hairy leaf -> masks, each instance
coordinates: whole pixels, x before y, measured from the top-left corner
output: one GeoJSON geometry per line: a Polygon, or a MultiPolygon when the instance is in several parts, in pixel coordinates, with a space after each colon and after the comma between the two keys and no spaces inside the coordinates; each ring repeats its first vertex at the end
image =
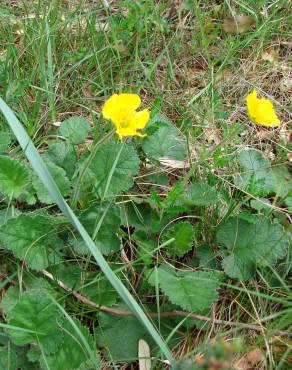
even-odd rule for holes
{"type": "Polygon", "coordinates": [[[185,222],[180,222],[175,225],[168,230],[164,237],[165,241],[174,237],[175,241],[167,246],[167,250],[168,254],[173,255],[180,257],[184,256],[188,251],[192,250],[193,234],[194,234],[192,225],[188,222],[184,221],[185,222]]]}
{"type": "Polygon", "coordinates": [[[14,328],[9,328],[8,331],[10,337],[13,343],[20,346],[27,344],[34,344],[41,345],[45,353],[50,353],[56,350],[63,339],[58,327],[62,321],[62,317],[58,309],[46,293],[40,290],[34,290],[29,292],[24,293],[19,301],[13,309],[10,316],[9,325],[16,327],[14,328]]]}
{"type": "Polygon", "coordinates": [[[220,274],[217,272],[206,272],[176,271],[166,265],[161,265],[158,269],[154,269],[148,281],[154,286],[158,284],[160,288],[168,297],[171,302],[182,307],[185,310],[193,312],[203,312],[212,305],[212,304],[218,297],[218,291],[220,284],[220,274]]]}
{"type": "Polygon", "coordinates": [[[255,149],[247,149],[240,152],[238,159],[242,170],[240,174],[235,176],[234,181],[237,186],[241,189],[256,196],[263,196],[268,194],[274,191],[275,187],[275,176],[272,170],[271,165],[268,159],[266,159],[260,151],[255,149]]]}
{"type": "Polygon", "coordinates": [[[255,271],[256,266],[266,266],[275,264],[277,260],[285,255],[288,247],[288,239],[287,234],[280,224],[273,223],[268,219],[264,217],[258,217],[255,222],[251,223],[247,221],[237,218],[233,218],[229,220],[224,224],[219,227],[217,234],[217,241],[219,245],[225,247],[224,254],[226,255],[222,263],[223,268],[228,275],[233,278],[237,278],[245,280],[251,278],[255,271]]]}
{"type": "Polygon", "coordinates": [[[185,159],[187,151],[187,145],[185,140],[180,133],[175,127],[162,127],[149,136],[143,140],[142,147],[147,156],[157,160],[164,158],[172,159],[177,160],[181,160],[185,159]]]}
{"type": "Polygon", "coordinates": [[[158,216],[155,211],[151,208],[149,204],[145,203],[137,204],[133,201],[132,202],[126,203],[120,205],[122,225],[126,227],[133,227],[137,230],[142,230],[150,234],[151,233],[157,231],[153,229],[153,224],[158,220],[158,216]]]}
{"type": "Polygon", "coordinates": [[[148,136],[149,135],[151,135],[160,128],[165,127],[169,128],[173,127],[172,123],[171,122],[165,115],[160,113],[156,113],[152,118],[151,116],[149,123],[148,123],[146,128],[148,136]]]}
{"type": "Polygon", "coordinates": [[[0,347],[0,369],[7,370],[13,370],[17,369],[17,355],[15,351],[10,347],[12,346],[7,346],[3,347],[0,347]]]}
{"type": "Polygon", "coordinates": [[[62,122],[62,123],[59,129],[61,135],[67,139],[73,144],[79,144],[84,142],[88,135],[90,128],[88,121],[83,117],[81,116],[75,116],[69,118],[62,122]]]}
{"type": "Polygon", "coordinates": [[[43,154],[43,157],[46,161],[50,161],[54,163],[58,166],[63,168],[66,172],[68,179],[72,177],[74,173],[77,160],[77,155],[73,145],[67,142],[58,142],[50,145],[48,151],[43,154]]]}
{"type": "Polygon", "coordinates": [[[108,142],[100,148],[92,160],[90,164],[89,168],[94,179],[94,187],[101,198],[106,198],[114,196],[130,189],[133,184],[133,176],[137,175],[139,170],[139,158],[135,150],[131,146],[117,142],[108,142]]]}
{"type": "Polygon", "coordinates": [[[20,291],[18,286],[10,286],[8,290],[6,292],[3,298],[2,298],[0,306],[4,313],[7,319],[10,316],[11,312],[17,303],[18,303],[20,295],[20,291]]]}
{"type": "Polygon", "coordinates": [[[120,216],[119,208],[115,205],[110,205],[106,204],[102,205],[95,203],[88,209],[82,213],[79,219],[86,229],[91,236],[95,237],[94,241],[103,254],[108,255],[113,252],[119,250],[120,246],[120,242],[116,234],[121,223],[120,216]],[[97,232],[97,229],[101,220],[101,226],[97,232]]]}
{"type": "Polygon", "coordinates": [[[276,180],[275,183],[275,193],[279,196],[283,198],[285,198],[288,194],[292,194],[292,176],[287,166],[281,165],[277,165],[272,168],[272,171],[274,175],[276,180]]]}
{"type": "Polygon", "coordinates": [[[113,305],[116,301],[118,296],[116,292],[105,277],[101,274],[99,274],[85,270],[83,270],[79,267],[71,264],[67,266],[61,264],[53,267],[51,270],[52,273],[55,278],[62,281],[73,290],[77,291],[82,294],[89,298],[97,304],[109,306],[113,305]]]}
{"type": "MultiPolygon", "coordinates": [[[[50,173],[56,182],[63,196],[67,196],[70,192],[70,182],[66,175],[66,174],[65,170],[51,162],[46,162],[47,167],[50,173]]],[[[48,192],[39,178],[35,175],[33,177],[33,186],[35,189],[38,197],[41,202],[46,204],[50,204],[54,203],[54,202],[48,192]]]]}
{"type": "Polygon", "coordinates": [[[30,268],[39,270],[47,267],[51,263],[56,256],[54,249],[60,244],[60,241],[56,234],[56,225],[53,218],[47,216],[36,214],[20,214],[18,217],[10,219],[0,230],[0,239],[5,248],[12,251],[16,257],[27,263],[30,268]]]}
{"type": "Polygon", "coordinates": [[[193,183],[188,186],[188,187],[185,192],[184,196],[182,197],[182,201],[186,204],[192,206],[208,206],[212,205],[216,203],[218,199],[217,190],[207,184],[199,183],[193,183]]]}
{"type": "Polygon", "coordinates": [[[11,134],[9,132],[1,131],[0,132],[0,152],[1,152],[5,151],[8,147],[11,141],[11,134]]]}
{"type": "Polygon", "coordinates": [[[18,161],[10,158],[6,156],[0,156],[0,192],[8,196],[12,195],[17,198],[26,188],[29,184],[30,179],[29,177],[29,173],[26,167],[18,161]]]}
{"type": "Polygon", "coordinates": [[[118,296],[116,292],[105,278],[95,278],[92,273],[84,283],[84,287],[80,291],[86,296],[96,303],[102,305],[111,306],[116,303],[118,296]]]}
{"type": "Polygon", "coordinates": [[[0,210],[0,227],[6,223],[9,219],[17,217],[20,213],[19,210],[11,208],[8,208],[0,210]]]}
{"type": "MultiPolygon", "coordinates": [[[[97,344],[105,350],[105,357],[113,361],[123,361],[123,360],[131,362],[138,358],[138,348],[139,340],[142,339],[146,340],[150,347],[152,356],[156,356],[156,354],[160,354],[160,350],[155,344],[152,339],[135,316],[113,315],[101,312],[98,317],[99,327],[97,330],[97,344]]],[[[164,318],[159,321],[160,333],[163,338],[168,338],[168,344],[171,348],[177,345],[182,340],[182,336],[180,332],[173,333],[172,330],[177,321],[172,318],[164,318]]],[[[119,309],[125,309],[124,305],[116,307],[119,309]]],[[[153,311],[153,308],[148,307],[147,311],[153,311]]],[[[154,322],[157,326],[158,322],[155,318],[154,322]]]]}
{"type": "Polygon", "coordinates": [[[197,256],[199,259],[199,265],[202,267],[212,269],[219,269],[217,261],[215,258],[214,252],[211,247],[206,245],[201,245],[203,246],[198,247],[196,251],[197,255],[197,256]]]}
{"type": "MultiPolygon", "coordinates": [[[[63,325],[59,328],[62,330],[63,341],[61,346],[51,355],[46,357],[47,365],[48,363],[50,369],[59,370],[73,370],[78,369],[81,364],[90,358],[90,355],[86,351],[83,344],[75,331],[72,326],[68,321],[65,321],[63,325]]],[[[79,321],[73,318],[74,323],[89,345],[93,353],[96,352],[92,336],[90,334],[87,328],[81,325],[79,321]]],[[[43,361],[40,362],[45,370],[46,367],[43,361]]]]}
{"type": "Polygon", "coordinates": [[[98,332],[98,345],[105,348],[107,357],[115,361],[132,361],[138,357],[138,343],[140,338],[145,338],[145,330],[136,318],[132,316],[123,316],[109,315],[102,312],[99,316],[100,329],[98,332]]]}

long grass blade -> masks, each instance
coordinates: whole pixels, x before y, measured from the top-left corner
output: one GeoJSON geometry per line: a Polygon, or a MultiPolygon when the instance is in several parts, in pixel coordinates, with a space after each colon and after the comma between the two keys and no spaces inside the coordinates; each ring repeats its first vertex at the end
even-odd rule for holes
{"type": "Polygon", "coordinates": [[[124,285],[113,272],[101,253],[97,248],[94,242],[89,235],[72,210],[62,196],[55,182],[49,173],[47,168],[37,150],[22,125],[13,112],[4,101],[0,97],[0,109],[23,150],[32,167],[39,177],[55,202],[63,213],[74,227],[79,233],[101,269],[119,295],[129,308],[136,316],[144,326],[157,344],[171,365],[175,365],[175,361],[169,349],[149,319],[124,285]]]}

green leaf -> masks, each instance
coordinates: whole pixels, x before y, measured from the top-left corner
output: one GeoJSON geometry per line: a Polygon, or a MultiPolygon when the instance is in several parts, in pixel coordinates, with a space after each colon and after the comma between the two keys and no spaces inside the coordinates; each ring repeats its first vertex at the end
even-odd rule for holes
{"type": "MultiPolygon", "coordinates": [[[[63,196],[65,196],[69,195],[71,189],[70,188],[70,182],[66,175],[66,174],[65,170],[51,162],[46,162],[47,167],[52,177],[53,177],[57,184],[63,196]]],[[[38,177],[34,175],[32,183],[34,188],[36,191],[38,197],[41,202],[46,204],[50,204],[54,203],[54,202],[46,189],[43,184],[39,179],[38,177]]]]}
{"type": "Polygon", "coordinates": [[[17,357],[16,352],[10,347],[12,346],[9,346],[5,347],[0,347],[0,369],[5,370],[13,370],[17,369],[17,357]]]}
{"type": "Polygon", "coordinates": [[[107,350],[106,357],[115,361],[134,361],[138,356],[138,345],[139,339],[144,338],[145,340],[145,330],[134,316],[127,316],[109,315],[104,313],[100,313],[99,318],[100,329],[98,331],[98,345],[105,348],[107,350]]]}
{"type": "Polygon", "coordinates": [[[164,209],[165,208],[172,206],[182,194],[184,189],[183,188],[183,182],[181,181],[179,181],[175,183],[175,184],[170,190],[167,194],[166,196],[161,203],[161,205],[164,209]]]}
{"type": "Polygon", "coordinates": [[[32,362],[38,362],[42,354],[40,348],[37,346],[32,346],[28,351],[26,355],[29,361],[32,362]]]}
{"type": "Polygon", "coordinates": [[[69,118],[62,122],[62,123],[59,129],[61,135],[67,139],[73,144],[79,144],[84,142],[88,135],[90,128],[90,126],[88,122],[84,117],[80,116],[75,116],[69,118]]]}
{"type": "Polygon", "coordinates": [[[215,189],[207,184],[199,183],[191,183],[187,188],[185,194],[182,198],[182,201],[186,204],[192,206],[207,206],[214,205],[218,200],[218,195],[216,189],[215,189]]]}
{"type": "Polygon", "coordinates": [[[55,279],[62,281],[73,290],[79,292],[93,301],[98,304],[103,305],[109,306],[113,305],[116,301],[118,296],[115,290],[105,278],[102,274],[98,274],[90,272],[86,270],[82,270],[79,266],[72,265],[66,266],[62,264],[54,266],[50,269],[55,279]]]}
{"type": "Polygon", "coordinates": [[[266,266],[275,264],[278,259],[285,256],[289,243],[287,234],[280,224],[273,223],[268,219],[262,216],[257,218],[255,222],[251,223],[247,221],[237,218],[232,218],[218,228],[217,237],[217,241],[220,246],[224,246],[227,250],[223,250],[225,256],[222,265],[227,275],[232,278],[236,278],[244,280],[251,278],[254,274],[256,266],[266,266]]]}
{"type": "Polygon", "coordinates": [[[258,198],[256,199],[252,199],[250,202],[251,209],[252,208],[256,210],[259,211],[266,209],[268,209],[268,211],[271,207],[271,203],[268,199],[264,198],[258,198]]]}
{"type": "Polygon", "coordinates": [[[288,210],[291,211],[292,211],[292,195],[290,195],[285,198],[285,203],[288,207],[288,210]]]}
{"type": "Polygon", "coordinates": [[[235,176],[234,180],[235,184],[242,190],[247,192],[255,196],[263,196],[268,194],[274,191],[275,187],[276,180],[273,172],[271,166],[270,161],[264,157],[262,153],[258,150],[254,149],[247,149],[240,152],[238,159],[241,167],[243,169],[241,174],[235,176]]]}
{"type": "Polygon", "coordinates": [[[18,303],[20,295],[20,291],[18,286],[10,286],[8,290],[6,292],[3,298],[2,298],[0,306],[4,313],[7,319],[8,317],[9,319],[11,312],[17,303],[18,303]]]}
{"type": "Polygon", "coordinates": [[[20,213],[17,209],[11,208],[8,208],[0,210],[0,227],[6,223],[9,219],[17,217],[20,213]]]}
{"type": "Polygon", "coordinates": [[[239,154],[239,155],[238,159],[240,164],[243,168],[255,171],[261,171],[264,169],[268,169],[271,167],[270,162],[259,150],[255,149],[243,149],[239,154]]]}
{"type": "Polygon", "coordinates": [[[271,169],[274,175],[276,180],[275,183],[275,193],[279,196],[283,198],[284,198],[290,193],[291,195],[292,191],[292,176],[287,166],[283,165],[279,165],[281,166],[275,166],[271,169]]]}
{"type": "Polygon", "coordinates": [[[79,218],[81,222],[84,226],[88,233],[93,237],[96,244],[99,249],[103,254],[108,255],[120,249],[120,241],[116,234],[119,228],[121,222],[120,218],[120,214],[118,206],[114,205],[104,204],[102,205],[95,203],[88,209],[81,214],[79,218]],[[103,220],[102,221],[101,225],[96,235],[96,230],[99,225],[99,220],[103,220]]]}
{"type": "MultiPolygon", "coordinates": [[[[146,340],[149,346],[153,357],[159,356],[161,352],[152,339],[141,324],[136,317],[128,315],[112,315],[101,312],[98,317],[99,326],[97,330],[97,340],[99,347],[104,348],[106,358],[112,361],[123,362],[121,361],[132,362],[138,358],[138,344],[140,339],[146,340]]],[[[177,346],[183,338],[181,333],[179,331],[173,332],[172,329],[179,322],[174,318],[161,318],[159,324],[160,332],[163,338],[168,338],[168,344],[170,348],[177,346]]],[[[121,305],[116,308],[125,310],[125,305],[121,305]]],[[[149,312],[153,311],[153,308],[147,306],[147,311],[149,312]]],[[[155,325],[158,326],[158,319],[153,319],[155,325]]]]}
{"type": "Polygon", "coordinates": [[[28,358],[28,346],[23,347],[19,347],[14,345],[12,345],[13,350],[15,351],[17,360],[17,364],[16,368],[18,369],[25,370],[40,370],[39,364],[38,362],[34,363],[31,362],[28,358]]]}
{"type": "Polygon", "coordinates": [[[187,144],[185,140],[180,133],[175,127],[161,127],[151,135],[147,137],[143,140],[142,147],[144,151],[147,156],[156,160],[163,158],[171,159],[176,160],[183,160],[186,158],[187,148],[187,144]]]}
{"type": "Polygon", "coordinates": [[[41,345],[45,353],[50,353],[55,351],[63,340],[62,336],[59,330],[59,326],[63,319],[58,309],[46,293],[42,291],[33,290],[29,292],[24,293],[19,301],[13,309],[10,316],[9,325],[16,327],[14,328],[9,328],[8,331],[10,337],[13,343],[20,346],[27,344],[32,344],[41,345]]]}
{"type": "Polygon", "coordinates": [[[18,197],[26,188],[29,184],[30,181],[28,169],[18,161],[10,158],[6,156],[0,156],[0,192],[4,194],[9,196],[13,194],[14,197],[18,197]]]}
{"type": "Polygon", "coordinates": [[[139,230],[138,230],[131,235],[132,239],[135,240],[135,241],[137,245],[137,249],[138,257],[142,259],[142,260],[145,265],[149,265],[152,264],[153,258],[156,254],[155,249],[156,251],[158,247],[157,242],[154,238],[149,238],[145,231],[139,230]]]}
{"type": "Polygon", "coordinates": [[[174,237],[175,241],[167,246],[167,253],[171,255],[175,255],[179,257],[183,256],[193,248],[193,229],[192,225],[188,222],[184,221],[185,222],[180,222],[175,225],[169,229],[164,238],[165,242],[166,241],[174,237]]]}
{"type": "MultiPolygon", "coordinates": [[[[85,349],[83,344],[80,340],[72,326],[68,321],[65,321],[62,327],[61,326],[63,340],[61,345],[58,348],[56,352],[49,356],[46,356],[46,360],[48,365],[50,369],[57,370],[71,370],[78,369],[80,365],[84,362],[88,360],[89,356],[85,349]]],[[[87,342],[91,348],[92,352],[96,352],[95,347],[92,336],[90,334],[87,328],[81,325],[79,321],[75,319],[72,319],[80,332],[87,342]]],[[[42,367],[45,369],[47,368],[45,365],[43,360],[41,360],[42,367]]]]}
{"type": "Polygon", "coordinates": [[[150,206],[149,204],[145,203],[138,204],[133,201],[129,202],[120,204],[121,214],[121,222],[123,226],[128,227],[133,227],[137,230],[142,230],[150,234],[153,232],[153,223],[158,220],[158,216],[155,212],[150,206]]]}
{"type": "Polygon", "coordinates": [[[80,290],[85,296],[89,298],[96,303],[100,305],[111,306],[115,304],[117,300],[118,296],[116,292],[112,287],[108,281],[103,277],[97,277],[92,274],[87,277],[84,283],[84,287],[80,290]]]}
{"type": "Polygon", "coordinates": [[[56,256],[54,249],[61,244],[61,242],[56,234],[56,225],[53,218],[37,214],[20,214],[18,217],[10,219],[1,229],[0,234],[0,239],[5,248],[12,251],[16,257],[27,263],[30,268],[39,270],[47,267],[53,260],[56,256]]]}
{"type": "Polygon", "coordinates": [[[172,303],[180,306],[184,309],[191,312],[203,312],[212,305],[212,304],[218,297],[218,290],[220,286],[220,276],[218,272],[176,271],[168,266],[162,264],[158,269],[154,269],[149,279],[150,284],[154,286],[159,285],[161,290],[164,292],[172,303]]]}
{"type": "Polygon", "coordinates": [[[9,132],[1,131],[0,132],[0,152],[4,152],[8,147],[11,141],[11,134],[9,132]]]}
{"type": "Polygon", "coordinates": [[[73,145],[67,142],[58,142],[50,145],[48,151],[42,155],[45,160],[46,161],[55,163],[58,166],[63,168],[66,172],[68,179],[72,177],[74,173],[77,160],[77,155],[73,145]]]}
{"type": "Polygon", "coordinates": [[[100,197],[105,198],[114,196],[130,189],[133,184],[133,176],[137,175],[139,170],[139,158],[134,148],[126,144],[122,144],[119,142],[108,142],[101,147],[91,161],[89,168],[94,178],[94,185],[100,197]]]}
{"type": "Polygon", "coordinates": [[[148,136],[149,135],[151,135],[160,128],[165,127],[170,128],[174,127],[173,126],[171,122],[165,115],[160,113],[156,113],[152,118],[151,116],[149,123],[148,123],[146,128],[148,136]]]}
{"type": "Polygon", "coordinates": [[[206,268],[213,269],[215,270],[219,268],[213,249],[209,246],[205,245],[201,245],[203,246],[198,247],[196,251],[197,252],[197,256],[199,259],[199,266],[206,268]]]}

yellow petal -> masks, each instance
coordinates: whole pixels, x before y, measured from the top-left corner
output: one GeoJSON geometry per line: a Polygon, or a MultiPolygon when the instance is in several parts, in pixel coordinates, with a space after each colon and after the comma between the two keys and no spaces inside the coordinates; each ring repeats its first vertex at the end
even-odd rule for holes
{"type": "Polygon", "coordinates": [[[116,131],[118,135],[122,142],[123,137],[132,136],[136,136],[143,137],[147,136],[147,134],[143,134],[138,131],[134,128],[129,128],[131,127],[125,128],[118,127],[116,131]]]}
{"type": "Polygon", "coordinates": [[[126,111],[134,111],[139,107],[141,103],[141,99],[140,98],[137,94],[132,94],[124,93],[122,94],[114,94],[106,101],[102,110],[102,112],[103,116],[107,119],[111,119],[111,117],[115,116],[121,112],[126,111]]]}
{"type": "Polygon", "coordinates": [[[145,109],[139,112],[136,112],[132,120],[135,121],[131,124],[134,126],[138,129],[144,129],[149,120],[150,116],[149,110],[147,109],[145,109]]]}
{"type": "Polygon", "coordinates": [[[111,119],[110,118],[112,114],[112,113],[116,111],[116,109],[118,101],[118,96],[117,94],[113,94],[109,99],[107,99],[103,107],[102,112],[103,117],[107,119],[111,119]]]}
{"type": "Polygon", "coordinates": [[[120,108],[126,109],[130,111],[135,111],[141,104],[141,100],[139,96],[140,95],[128,93],[123,93],[118,95],[118,104],[120,108]]]}
{"type": "Polygon", "coordinates": [[[263,98],[257,98],[257,93],[254,89],[246,98],[248,113],[252,121],[264,126],[271,127],[280,126],[280,121],[277,115],[273,106],[272,102],[267,99],[263,98]]]}
{"type": "Polygon", "coordinates": [[[248,114],[253,118],[255,116],[256,112],[256,111],[257,93],[255,89],[246,97],[246,101],[248,110],[248,114]]]}

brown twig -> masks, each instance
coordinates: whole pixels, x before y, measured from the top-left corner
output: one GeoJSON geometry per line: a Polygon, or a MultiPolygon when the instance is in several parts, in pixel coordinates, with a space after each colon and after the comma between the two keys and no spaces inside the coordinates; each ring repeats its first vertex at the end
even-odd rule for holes
{"type": "MultiPolygon", "coordinates": [[[[235,327],[241,329],[251,330],[253,331],[262,332],[263,327],[258,325],[222,320],[197,314],[187,312],[179,310],[175,310],[173,311],[167,311],[158,313],[154,312],[146,312],[147,315],[152,318],[163,317],[161,318],[174,317],[187,317],[195,319],[202,321],[230,327],[235,327]]],[[[74,291],[62,281],[54,278],[52,274],[45,270],[42,270],[43,275],[55,282],[62,288],[66,291],[73,295],[77,300],[87,305],[105,312],[116,315],[125,316],[134,316],[133,312],[129,310],[123,310],[105,306],[97,304],[81,294],[74,291]]],[[[275,330],[273,334],[280,336],[291,336],[291,333],[289,331],[275,330]]]]}

